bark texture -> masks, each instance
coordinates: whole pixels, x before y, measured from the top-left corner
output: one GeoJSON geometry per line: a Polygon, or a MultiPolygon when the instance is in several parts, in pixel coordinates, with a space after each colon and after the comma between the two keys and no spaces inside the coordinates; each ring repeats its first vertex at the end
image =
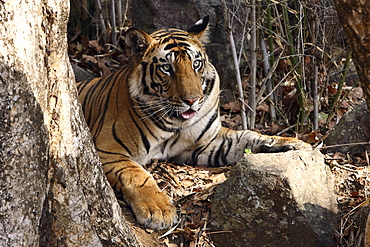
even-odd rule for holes
{"type": "Polygon", "coordinates": [[[98,157],[93,148],[93,144],[80,110],[73,78],[67,55],[66,29],[69,10],[68,1],[31,1],[0,1],[0,178],[0,246],[138,246],[135,236],[126,224],[114,194],[102,171],[98,157]]]}
{"type": "Polygon", "coordinates": [[[355,63],[357,72],[359,76],[369,110],[370,108],[370,27],[370,1],[366,0],[360,0],[356,1],[348,0],[335,0],[337,10],[339,19],[343,27],[348,44],[352,51],[354,63],[355,63]]]}

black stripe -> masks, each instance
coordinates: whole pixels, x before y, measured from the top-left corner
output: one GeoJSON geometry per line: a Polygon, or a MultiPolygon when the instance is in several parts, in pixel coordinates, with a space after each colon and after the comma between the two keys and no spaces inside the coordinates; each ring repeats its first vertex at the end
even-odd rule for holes
{"type": "MultiPolygon", "coordinates": [[[[137,122],[133,120],[134,123],[139,132],[140,132],[141,138],[147,152],[147,154],[149,153],[151,145],[150,144],[147,138],[146,139],[146,134],[144,133],[142,129],[138,124],[137,122]]],[[[133,117],[130,111],[129,110],[130,117],[133,118],[133,117]]]]}
{"type": "Polygon", "coordinates": [[[149,175],[139,187],[143,187],[147,182],[150,178],[149,175]]]}
{"type": "Polygon", "coordinates": [[[214,149],[210,151],[209,154],[208,161],[208,165],[212,166],[212,167],[216,166],[216,162],[215,162],[213,157],[214,149]]]}
{"type": "Polygon", "coordinates": [[[128,153],[131,157],[132,155],[129,149],[118,136],[116,130],[116,123],[115,121],[112,127],[112,133],[115,141],[121,145],[128,153]]]}
{"type": "MultiPolygon", "coordinates": [[[[136,111],[134,107],[132,107],[129,112],[130,115],[134,122],[134,115],[133,117],[132,112],[134,113],[137,119],[139,119],[139,121],[141,121],[141,122],[145,127],[153,138],[158,141],[159,140],[157,136],[155,136],[151,129],[148,126],[145,121],[143,121],[140,120],[142,116],[140,115],[139,115],[138,111],[136,111]]],[[[131,106],[135,105],[134,104],[134,103],[131,99],[130,97],[131,106]]],[[[140,100],[136,99],[135,101],[140,103],[141,104],[140,100]]],[[[141,108],[145,115],[145,110],[141,108]]]]}
{"type": "Polygon", "coordinates": [[[172,149],[173,147],[178,141],[180,137],[180,135],[177,136],[177,137],[172,143],[169,148],[172,149]]]}
{"type": "Polygon", "coordinates": [[[228,144],[227,150],[226,151],[224,147],[224,153],[222,159],[224,165],[229,163],[226,158],[228,155],[233,145],[233,140],[228,138],[229,143],[228,144]]]}
{"type": "Polygon", "coordinates": [[[191,165],[196,165],[198,164],[197,160],[198,162],[198,158],[200,154],[201,153],[202,153],[206,147],[200,146],[202,147],[199,147],[193,151],[191,158],[191,165]]]}
{"type": "Polygon", "coordinates": [[[148,85],[146,83],[146,72],[148,63],[144,62],[141,63],[142,67],[142,76],[141,83],[143,87],[143,90],[144,94],[152,95],[152,94],[149,89],[148,85]]]}
{"type": "Polygon", "coordinates": [[[129,165],[131,166],[126,166],[119,169],[115,172],[115,174],[118,178],[119,177],[119,173],[123,172],[124,170],[131,169],[137,169],[139,168],[138,165],[129,165]]]}
{"type": "Polygon", "coordinates": [[[219,146],[216,152],[215,151],[215,155],[214,157],[212,166],[220,166],[220,156],[222,160],[223,150],[223,148],[225,143],[225,139],[224,138],[222,142],[219,146]]]}
{"type": "Polygon", "coordinates": [[[80,94],[84,89],[94,78],[91,79],[83,81],[77,83],[77,89],[80,94]]]}
{"type": "Polygon", "coordinates": [[[224,149],[223,154],[221,158],[222,160],[223,165],[225,165],[229,163],[226,158],[228,156],[231,149],[232,145],[233,144],[232,139],[228,139],[229,143],[227,146],[227,147],[226,151],[224,146],[224,149]]]}
{"type": "Polygon", "coordinates": [[[131,159],[127,158],[128,159],[123,159],[119,160],[106,162],[102,164],[104,166],[105,165],[117,163],[122,162],[131,161],[131,159]]]}
{"type": "Polygon", "coordinates": [[[218,116],[218,111],[216,110],[213,114],[212,116],[205,127],[202,131],[201,133],[195,141],[196,142],[198,142],[209,129],[210,127],[217,118],[218,116]]]}
{"type": "Polygon", "coordinates": [[[127,158],[130,159],[130,157],[121,153],[112,152],[100,149],[97,147],[96,148],[97,151],[105,154],[116,155],[122,156],[127,158]]]}
{"type": "Polygon", "coordinates": [[[204,94],[206,95],[210,95],[210,94],[214,88],[215,84],[215,78],[211,78],[213,79],[206,79],[205,85],[206,83],[206,88],[204,90],[204,94]]]}
{"type": "Polygon", "coordinates": [[[211,144],[217,137],[217,135],[213,137],[212,140],[209,141],[207,145],[198,147],[198,148],[193,151],[192,157],[191,159],[192,165],[203,165],[205,164],[200,164],[198,163],[198,159],[199,155],[203,153],[211,144]]]}
{"type": "Polygon", "coordinates": [[[169,50],[173,48],[178,46],[177,43],[172,43],[174,44],[169,44],[164,47],[164,50],[169,50]]]}
{"type": "Polygon", "coordinates": [[[93,95],[96,97],[92,98],[92,99],[96,101],[96,103],[100,103],[101,101],[101,104],[96,107],[95,108],[93,102],[90,102],[90,111],[97,110],[99,110],[101,113],[98,118],[99,121],[96,122],[91,126],[90,119],[89,120],[89,127],[90,125],[93,132],[94,130],[93,138],[94,142],[101,131],[104,125],[105,120],[107,112],[109,105],[109,100],[110,100],[114,85],[115,84],[113,83],[118,81],[111,78],[113,77],[108,77],[107,80],[103,81],[103,80],[99,82],[104,82],[104,86],[103,88],[99,90],[99,94],[93,95]],[[105,99],[100,99],[98,98],[103,97],[104,95],[105,99]],[[95,131],[94,128],[97,123],[97,126],[95,131]],[[108,91],[107,90],[108,88],[108,84],[110,87],[108,91]],[[113,82],[112,86],[109,82],[113,82]],[[108,93],[106,94],[105,95],[106,90],[108,93]],[[105,100],[105,104],[104,102],[103,100],[105,100]]]}

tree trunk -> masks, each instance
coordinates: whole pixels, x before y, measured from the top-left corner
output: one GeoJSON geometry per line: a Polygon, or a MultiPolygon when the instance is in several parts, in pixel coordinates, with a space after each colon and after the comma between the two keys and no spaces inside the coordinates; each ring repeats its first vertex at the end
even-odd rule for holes
{"type": "Polygon", "coordinates": [[[59,1],[55,0],[43,1],[31,0],[27,1],[0,1],[0,178],[0,246],[135,246],[139,245],[132,231],[126,224],[114,194],[103,173],[80,109],[74,84],[73,74],[68,61],[66,31],[69,9],[69,1],[59,1]]]}
{"type": "Polygon", "coordinates": [[[356,1],[348,0],[335,0],[337,10],[339,19],[344,29],[348,44],[351,48],[354,62],[356,66],[356,69],[360,79],[365,98],[367,103],[368,109],[370,109],[370,35],[370,1],[366,0],[360,0],[356,1]]]}
{"type": "MultiPolygon", "coordinates": [[[[348,45],[349,45],[352,51],[352,55],[365,97],[368,109],[370,110],[370,32],[370,0],[359,0],[355,1],[347,0],[335,0],[336,7],[339,19],[344,29],[348,45]]],[[[364,238],[361,237],[357,246],[369,246],[370,234],[369,219],[370,215],[366,206],[361,212],[357,220],[358,220],[360,225],[364,225],[364,227],[359,227],[359,231],[363,234],[364,238]]]]}

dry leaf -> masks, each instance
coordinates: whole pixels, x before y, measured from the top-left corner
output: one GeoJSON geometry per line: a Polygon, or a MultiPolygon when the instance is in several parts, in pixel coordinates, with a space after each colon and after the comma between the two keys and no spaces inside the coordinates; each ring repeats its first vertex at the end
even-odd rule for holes
{"type": "Polygon", "coordinates": [[[257,109],[255,110],[259,111],[268,112],[269,110],[269,106],[265,103],[263,103],[261,104],[255,108],[257,109]]]}
{"type": "Polygon", "coordinates": [[[241,110],[240,102],[238,101],[233,101],[235,102],[230,102],[223,105],[222,108],[226,110],[230,110],[232,112],[237,113],[235,112],[240,112],[241,110]]]}
{"type": "Polygon", "coordinates": [[[305,142],[312,144],[314,144],[318,142],[319,140],[317,136],[317,132],[313,131],[308,134],[304,134],[301,139],[305,142]]]}
{"type": "Polygon", "coordinates": [[[98,41],[96,40],[91,40],[89,43],[89,47],[93,49],[98,53],[103,53],[105,51],[103,47],[99,45],[98,41]]]}

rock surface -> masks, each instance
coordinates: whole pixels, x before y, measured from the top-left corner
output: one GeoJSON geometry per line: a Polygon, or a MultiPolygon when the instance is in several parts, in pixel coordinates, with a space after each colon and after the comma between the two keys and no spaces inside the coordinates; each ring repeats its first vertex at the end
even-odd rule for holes
{"type": "MultiPolygon", "coordinates": [[[[365,101],[352,110],[344,115],[339,122],[330,133],[326,139],[325,142],[326,145],[332,145],[353,143],[368,142],[370,141],[370,115],[365,101]]],[[[340,146],[331,148],[325,150],[330,151],[348,153],[361,153],[365,151],[370,149],[370,145],[353,145],[349,146],[340,146]]]]}
{"type": "Polygon", "coordinates": [[[318,151],[291,151],[286,153],[268,154],[254,154],[246,155],[232,170],[230,177],[225,183],[218,187],[215,195],[211,212],[212,231],[221,233],[212,235],[212,239],[217,246],[330,246],[334,244],[333,235],[337,223],[336,216],[337,211],[336,198],[334,192],[334,181],[329,168],[325,165],[323,155],[318,151]]]}
{"type": "Polygon", "coordinates": [[[91,79],[95,78],[95,76],[88,72],[84,69],[83,69],[77,65],[73,63],[71,63],[72,68],[74,73],[76,82],[87,80],[91,80],[91,79]]]}

